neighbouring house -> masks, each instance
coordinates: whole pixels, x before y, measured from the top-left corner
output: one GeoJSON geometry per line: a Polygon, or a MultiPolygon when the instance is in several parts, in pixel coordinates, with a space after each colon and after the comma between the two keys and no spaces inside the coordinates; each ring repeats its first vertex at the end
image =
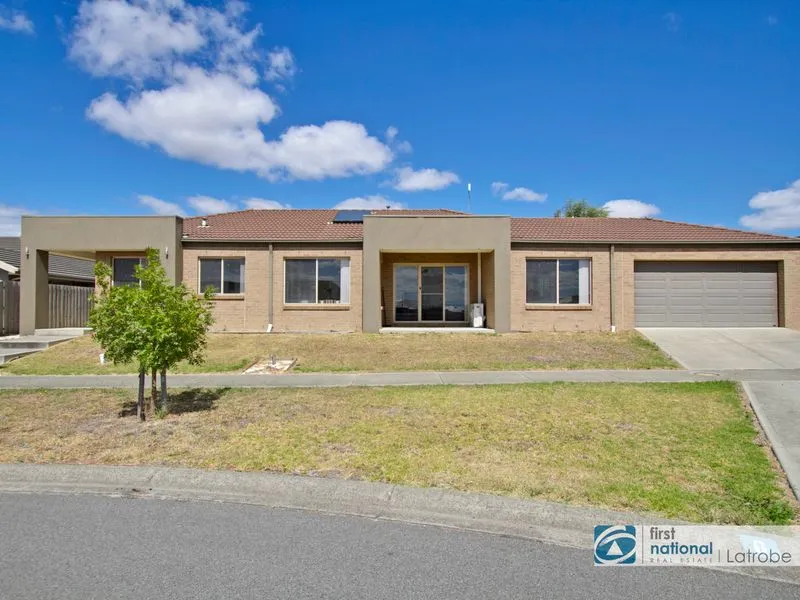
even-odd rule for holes
{"type": "Polygon", "coordinates": [[[647,218],[520,218],[466,214],[448,210],[249,210],[199,217],[52,217],[26,216],[22,218],[22,332],[48,327],[47,269],[52,255],[101,260],[111,264],[116,283],[129,283],[146,247],[157,248],[169,277],[198,291],[214,286],[215,330],[234,331],[320,332],[379,331],[384,327],[467,326],[472,303],[484,304],[486,327],[499,331],[564,331],[629,329],[639,326],[782,326],[800,329],[800,239],[647,218]]]}
{"type": "MultiPolygon", "coordinates": [[[[65,256],[53,255],[48,263],[49,301],[49,321],[52,327],[82,327],[86,325],[89,311],[89,299],[92,295],[94,284],[94,260],[90,260],[65,256]]],[[[9,237],[1,236],[0,241],[0,335],[12,335],[19,333],[20,317],[20,282],[22,261],[20,249],[20,237],[9,237]]]]}

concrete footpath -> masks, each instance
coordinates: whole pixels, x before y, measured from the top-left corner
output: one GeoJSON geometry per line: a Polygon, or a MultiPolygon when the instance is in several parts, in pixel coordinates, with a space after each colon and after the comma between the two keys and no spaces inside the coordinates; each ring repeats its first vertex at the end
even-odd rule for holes
{"type": "MultiPolygon", "coordinates": [[[[0,492],[38,494],[89,494],[125,498],[223,502],[365,517],[372,519],[428,525],[531,539],[573,548],[588,549],[593,548],[593,527],[598,524],[676,524],[681,523],[653,516],[547,502],[429,488],[415,488],[379,483],[265,473],[249,473],[156,467],[57,465],[15,465],[0,465],[0,492]]],[[[717,570],[796,584],[800,583],[800,568],[715,568],[717,570]]]]}
{"type": "MultiPolygon", "coordinates": [[[[625,383],[722,381],[800,381],[800,369],[753,369],[708,371],[686,370],[581,370],[559,371],[479,371],[360,373],[302,373],[275,375],[216,374],[170,375],[168,383],[173,388],[218,388],[222,387],[273,388],[445,385],[483,385],[558,382],[618,382],[625,383]]],[[[34,389],[41,388],[64,389],[112,388],[135,389],[139,383],[136,375],[0,376],[0,389],[34,389]]]]}

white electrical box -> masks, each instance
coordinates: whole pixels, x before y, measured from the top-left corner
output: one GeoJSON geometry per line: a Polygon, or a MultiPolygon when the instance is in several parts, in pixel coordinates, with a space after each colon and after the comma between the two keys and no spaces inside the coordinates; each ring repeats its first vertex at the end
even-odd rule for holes
{"type": "Polygon", "coordinates": [[[484,303],[474,303],[470,305],[470,320],[472,327],[477,328],[482,328],[484,325],[484,303]]]}

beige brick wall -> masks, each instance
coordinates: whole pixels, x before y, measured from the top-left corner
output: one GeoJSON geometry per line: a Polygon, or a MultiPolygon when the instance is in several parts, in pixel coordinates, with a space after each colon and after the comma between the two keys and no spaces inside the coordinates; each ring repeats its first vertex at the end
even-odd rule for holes
{"type": "Polygon", "coordinates": [[[359,246],[351,245],[333,248],[329,246],[325,247],[296,245],[276,245],[274,254],[275,268],[275,330],[283,332],[355,332],[362,330],[362,251],[359,246]],[[350,305],[293,306],[284,304],[284,286],[285,262],[286,258],[350,258],[350,305]]]}
{"type": "Polygon", "coordinates": [[[405,263],[413,265],[422,264],[468,264],[469,303],[477,302],[477,253],[382,253],[381,258],[381,285],[384,311],[383,322],[388,325],[394,325],[394,265],[401,263],[405,263]]]}
{"type": "Polygon", "coordinates": [[[610,279],[608,246],[551,246],[539,244],[523,245],[516,244],[512,247],[511,258],[511,331],[587,331],[610,330],[610,279]],[[526,259],[554,259],[554,258],[577,259],[591,259],[590,286],[590,307],[566,306],[539,306],[526,304],[526,259]]]}
{"type": "MultiPolygon", "coordinates": [[[[530,331],[609,330],[611,323],[609,246],[552,246],[533,244],[524,246],[515,244],[512,250],[512,301],[511,314],[512,330],[530,331]],[[592,260],[591,283],[591,307],[534,307],[525,305],[525,262],[527,258],[588,258],[592,260]]],[[[633,329],[635,321],[634,290],[634,261],[774,261],[778,262],[779,287],[779,317],[781,326],[800,329],[800,249],[771,246],[750,247],[688,246],[678,248],[669,246],[637,246],[615,245],[615,257],[616,325],[619,330],[633,329]]]]}
{"type": "Polygon", "coordinates": [[[771,245],[765,245],[758,247],[733,247],[688,246],[679,248],[648,246],[617,246],[617,308],[618,322],[621,329],[630,329],[634,327],[635,320],[634,301],[634,263],[638,260],[685,261],[776,261],[778,265],[778,273],[779,325],[800,330],[800,249],[771,245]]]}
{"type": "MultiPolygon", "coordinates": [[[[273,293],[273,330],[279,332],[338,332],[361,331],[361,249],[355,246],[331,247],[327,246],[275,244],[273,255],[274,282],[273,293]],[[349,258],[351,271],[350,305],[307,306],[297,307],[284,304],[284,290],[285,258],[349,258]]],[[[267,245],[263,243],[255,245],[194,245],[184,248],[184,281],[190,289],[199,290],[199,258],[204,257],[240,257],[245,259],[245,294],[227,297],[219,296],[213,302],[215,320],[214,331],[265,331],[269,322],[269,253],[267,245]]]]}

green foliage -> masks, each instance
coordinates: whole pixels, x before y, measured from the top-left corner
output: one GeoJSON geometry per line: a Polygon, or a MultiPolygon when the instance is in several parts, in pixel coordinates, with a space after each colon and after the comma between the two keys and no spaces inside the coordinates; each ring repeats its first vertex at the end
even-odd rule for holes
{"type": "Polygon", "coordinates": [[[183,284],[173,286],[160,262],[157,250],[147,249],[146,266],[136,266],[135,275],[141,285],[113,286],[111,267],[99,262],[94,269],[100,291],[89,316],[89,326],[93,328],[93,335],[104,351],[107,359],[116,364],[136,362],[140,371],[148,372],[168,370],[183,359],[195,365],[203,362],[207,339],[207,331],[213,322],[210,303],[212,292],[197,296],[183,284]]]}
{"type": "Polygon", "coordinates": [[[601,207],[594,207],[585,200],[575,200],[569,199],[563,208],[556,211],[554,217],[608,217],[608,210],[601,207]]]}

